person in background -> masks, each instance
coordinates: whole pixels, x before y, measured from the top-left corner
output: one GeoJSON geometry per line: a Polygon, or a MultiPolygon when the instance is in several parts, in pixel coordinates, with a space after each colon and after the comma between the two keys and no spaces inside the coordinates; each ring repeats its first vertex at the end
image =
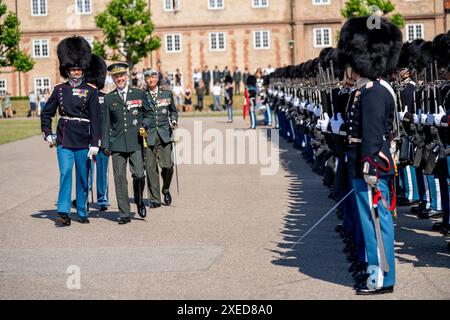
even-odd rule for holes
{"type": "Polygon", "coordinates": [[[179,112],[182,110],[182,103],[183,89],[180,82],[177,82],[173,88],[173,94],[174,100],[176,107],[179,112]]]}
{"type": "Polygon", "coordinates": [[[248,91],[249,103],[250,123],[251,121],[250,128],[252,129],[256,129],[256,112],[255,110],[256,106],[257,84],[257,80],[255,76],[251,75],[247,76],[246,88],[248,91]]]}
{"type": "Polygon", "coordinates": [[[222,90],[221,86],[219,82],[215,82],[215,83],[212,89],[213,99],[213,111],[217,111],[218,110],[223,111],[221,101],[222,95],[221,97],[222,90]]]}
{"type": "Polygon", "coordinates": [[[228,119],[228,123],[232,123],[233,121],[233,109],[232,111],[233,103],[233,87],[232,83],[233,81],[232,77],[229,75],[225,77],[225,91],[224,89],[225,104],[227,111],[228,119]]]}
{"type": "Polygon", "coordinates": [[[0,118],[3,118],[3,112],[2,105],[5,98],[5,96],[0,94],[0,118]]]}
{"type": "Polygon", "coordinates": [[[210,70],[209,70],[207,65],[206,64],[202,73],[202,79],[204,83],[205,89],[205,95],[208,96],[209,96],[210,92],[211,72],[210,70]]]}
{"type": "Polygon", "coordinates": [[[192,110],[192,93],[190,87],[191,86],[188,86],[184,94],[185,99],[184,101],[185,111],[187,112],[191,112],[192,110]]]}
{"type": "Polygon", "coordinates": [[[205,92],[205,88],[204,84],[202,80],[200,80],[198,88],[196,89],[197,99],[197,109],[201,112],[203,109],[203,100],[205,92]]]}
{"type": "Polygon", "coordinates": [[[242,78],[244,85],[245,86],[247,82],[247,79],[250,74],[247,65],[244,70],[244,72],[242,76],[242,78]]]}
{"type": "Polygon", "coordinates": [[[240,85],[242,77],[242,76],[241,72],[237,66],[236,65],[233,74],[233,78],[235,86],[235,94],[238,95],[240,94],[240,85]]]}
{"type": "Polygon", "coordinates": [[[37,115],[40,116],[41,112],[41,111],[44,107],[47,99],[45,93],[45,91],[41,91],[41,93],[39,95],[39,104],[37,110],[37,115]]]}
{"type": "Polygon", "coordinates": [[[37,98],[35,93],[33,92],[35,91],[31,91],[29,95],[30,112],[30,116],[33,117],[37,116],[36,115],[36,106],[37,98]]]}
{"type": "Polygon", "coordinates": [[[199,81],[202,80],[202,74],[200,70],[201,69],[194,69],[193,79],[194,83],[194,88],[197,88],[199,84],[199,81]]]}
{"type": "Polygon", "coordinates": [[[10,94],[8,91],[5,96],[4,104],[5,106],[5,114],[7,118],[12,118],[14,114],[12,108],[12,106],[10,94]]]}

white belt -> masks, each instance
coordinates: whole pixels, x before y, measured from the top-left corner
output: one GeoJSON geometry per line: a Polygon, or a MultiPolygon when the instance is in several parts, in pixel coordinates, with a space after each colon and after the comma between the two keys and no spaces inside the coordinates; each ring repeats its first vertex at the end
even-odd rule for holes
{"type": "Polygon", "coordinates": [[[349,140],[349,142],[354,144],[361,143],[362,141],[361,139],[357,138],[350,137],[349,140]]]}
{"type": "Polygon", "coordinates": [[[90,120],[88,119],[83,118],[75,117],[62,116],[61,118],[67,120],[73,120],[86,122],[90,122],[90,120]]]}

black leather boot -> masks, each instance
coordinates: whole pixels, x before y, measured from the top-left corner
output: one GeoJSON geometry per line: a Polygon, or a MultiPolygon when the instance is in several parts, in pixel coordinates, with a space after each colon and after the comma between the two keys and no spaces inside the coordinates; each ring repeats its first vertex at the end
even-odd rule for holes
{"type": "Polygon", "coordinates": [[[146,208],[143,201],[143,193],[145,186],[145,179],[144,177],[142,178],[133,178],[133,180],[134,200],[137,206],[137,211],[140,217],[145,218],[147,213],[146,208]]]}

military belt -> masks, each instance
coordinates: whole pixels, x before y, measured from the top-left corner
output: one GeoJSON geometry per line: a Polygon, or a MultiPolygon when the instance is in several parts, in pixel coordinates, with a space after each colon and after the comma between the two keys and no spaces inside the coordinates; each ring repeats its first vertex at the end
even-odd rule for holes
{"type": "Polygon", "coordinates": [[[90,122],[90,120],[85,118],[74,117],[62,116],[61,118],[66,120],[77,121],[90,122]]]}

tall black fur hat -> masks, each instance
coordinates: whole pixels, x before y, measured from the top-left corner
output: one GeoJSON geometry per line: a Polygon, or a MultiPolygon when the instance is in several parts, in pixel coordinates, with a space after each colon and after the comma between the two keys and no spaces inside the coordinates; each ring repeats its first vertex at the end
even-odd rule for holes
{"type": "Polygon", "coordinates": [[[433,40],[432,44],[432,48],[435,60],[436,60],[439,68],[447,68],[448,64],[449,64],[450,46],[450,31],[446,34],[440,34],[436,36],[433,40]]]}
{"type": "Polygon", "coordinates": [[[86,71],[89,67],[91,61],[92,53],[91,48],[87,40],[82,37],[78,36],[74,36],[63,39],[58,45],[57,48],[57,53],[60,65],[59,68],[61,76],[68,79],[67,69],[71,67],[79,67],[86,71]]]}
{"type": "Polygon", "coordinates": [[[104,86],[107,73],[107,67],[106,63],[103,58],[99,56],[94,54],[92,57],[90,65],[85,75],[85,81],[89,83],[94,84],[100,91],[104,86]]]}
{"type": "Polygon", "coordinates": [[[367,23],[369,17],[356,17],[350,19],[346,22],[341,30],[338,45],[338,58],[343,64],[348,64],[359,74],[363,77],[374,79],[383,76],[390,75],[396,68],[402,46],[402,33],[395,25],[380,16],[379,25],[371,29],[368,28],[367,23]]]}

